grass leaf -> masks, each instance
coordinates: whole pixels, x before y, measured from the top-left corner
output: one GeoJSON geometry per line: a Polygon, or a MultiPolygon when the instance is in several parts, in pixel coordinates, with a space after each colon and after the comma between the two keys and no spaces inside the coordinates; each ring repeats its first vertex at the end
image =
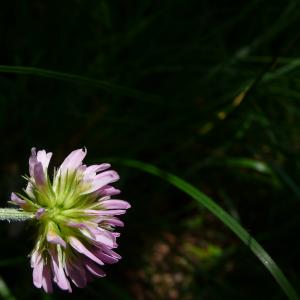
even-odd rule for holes
{"type": "Polygon", "coordinates": [[[257,257],[262,262],[266,269],[270,272],[286,295],[291,300],[298,300],[299,298],[295,290],[284,274],[275,262],[259,243],[229,214],[214,201],[188,182],[170,173],[161,170],[155,166],[135,160],[125,159],[117,159],[112,161],[114,161],[123,165],[135,168],[153,175],[160,177],[190,196],[200,204],[208,209],[213,214],[236,234],[257,257]]]}
{"type": "Polygon", "coordinates": [[[73,74],[56,71],[48,70],[39,68],[20,66],[16,66],[0,65],[0,73],[19,74],[26,75],[30,75],[40,77],[51,78],[57,80],[71,82],[78,84],[82,84],[91,86],[99,88],[117,95],[126,96],[138,99],[146,100],[155,102],[160,100],[160,97],[155,95],[145,93],[141,91],[121,86],[107,81],[99,80],[73,74]]]}

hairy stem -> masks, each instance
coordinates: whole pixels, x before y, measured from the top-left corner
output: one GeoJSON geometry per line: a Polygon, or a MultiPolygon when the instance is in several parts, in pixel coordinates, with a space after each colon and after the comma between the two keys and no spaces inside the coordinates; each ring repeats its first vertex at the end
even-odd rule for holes
{"type": "Polygon", "coordinates": [[[0,208],[0,221],[6,221],[10,222],[11,221],[18,222],[27,220],[33,218],[34,215],[32,213],[23,211],[17,209],[11,208],[0,208]]]}

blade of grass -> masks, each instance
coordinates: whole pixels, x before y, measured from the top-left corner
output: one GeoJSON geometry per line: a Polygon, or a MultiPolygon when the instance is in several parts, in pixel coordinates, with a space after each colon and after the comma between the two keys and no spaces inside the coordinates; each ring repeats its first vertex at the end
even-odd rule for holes
{"type": "Polygon", "coordinates": [[[146,172],[159,177],[165,180],[190,196],[200,204],[206,208],[220,220],[236,234],[249,248],[257,257],[271,274],[284,292],[290,300],[299,300],[297,293],[287,278],[275,262],[259,243],[230,215],[211,199],[195,187],[184,180],[172,174],[162,170],[153,165],[134,160],[126,159],[111,159],[111,161],[146,172]]]}
{"type": "Polygon", "coordinates": [[[153,102],[160,102],[161,98],[160,96],[145,93],[141,91],[121,86],[116,84],[101,80],[93,79],[86,77],[68,73],[66,73],[38,68],[21,66],[16,66],[0,65],[0,73],[16,74],[37,76],[38,77],[51,78],[57,80],[86,85],[93,86],[112,93],[118,95],[131,97],[137,99],[147,100],[153,102]]]}
{"type": "Polygon", "coordinates": [[[277,165],[273,164],[273,169],[277,172],[279,176],[282,180],[294,193],[299,199],[300,197],[300,188],[297,184],[289,175],[284,169],[277,165]]]}
{"type": "Polygon", "coordinates": [[[275,79],[284,75],[291,72],[300,67],[300,59],[298,58],[295,59],[291,61],[287,64],[279,68],[275,71],[274,72],[270,72],[263,77],[262,82],[267,82],[271,80],[275,79]]]}
{"type": "Polygon", "coordinates": [[[2,278],[1,276],[0,278],[0,295],[2,299],[7,300],[15,300],[17,299],[13,296],[8,287],[2,278]]]}
{"type": "Polygon", "coordinates": [[[223,163],[229,166],[231,166],[241,168],[251,169],[260,173],[269,174],[273,174],[273,173],[270,167],[265,162],[249,158],[245,158],[241,157],[242,158],[228,158],[223,161],[223,163]]]}

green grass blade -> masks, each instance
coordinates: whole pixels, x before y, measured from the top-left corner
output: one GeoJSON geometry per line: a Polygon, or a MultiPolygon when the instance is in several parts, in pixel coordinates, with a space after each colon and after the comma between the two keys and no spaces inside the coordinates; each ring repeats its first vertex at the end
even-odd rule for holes
{"type": "Polygon", "coordinates": [[[0,73],[16,74],[37,76],[38,77],[51,78],[57,80],[92,86],[118,95],[131,97],[133,98],[151,101],[157,102],[162,99],[159,96],[145,93],[141,91],[125,87],[112,83],[106,81],[93,79],[86,77],[73,74],[56,71],[48,70],[39,68],[19,66],[0,65],[0,73]]]}
{"type": "Polygon", "coordinates": [[[267,82],[275,79],[291,72],[300,67],[300,59],[294,59],[287,64],[279,68],[275,71],[274,72],[270,72],[264,76],[265,77],[261,80],[264,82],[267,82]]]}
{"type": "Polygon", "coordinates": [[[205,207],[228,227],[244,242],[263,264],[275,279],[281,288],[290,300],[299,300],[297,293],[291,284],[281,270],[270,256],[256,240],[228,213],[224,210],[210,198],[195,187],[184,180],[170,173],[161,170],[155,166],[134,160],[124,159],[116,159],[115,162],[126,166],[135,168],[159,177],[165,180],[190,196],[200,204],[205,207]]]}
{"type": "Polygon", "coordinates": [[[1,276],[0,278],[0,295],[1,299],[8,300],[16,300],[16,299],[12,294],[5,282],[2,278],[1,276]]]}
{"type": "Polygon", "coordinates": [[[249,158],[245,158],[241,157],[242,158],[227,158],[222,162],[225,164],[232,167],[237,167],[242,168],[251,169],[257,172],[265,174],[273,174],[272,170],[265,162],[249,158]]]}

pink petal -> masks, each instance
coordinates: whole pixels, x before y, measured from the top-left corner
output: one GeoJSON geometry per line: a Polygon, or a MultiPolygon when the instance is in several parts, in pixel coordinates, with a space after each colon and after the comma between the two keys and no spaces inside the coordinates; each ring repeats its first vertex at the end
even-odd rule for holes
{"type": "Polygon", "coordinates": [[[37,155],[36,152],[36,148],[32,148],[31,151],[31,155],[29,159],[29,170],[30,176],[34,178],[37,184],[41,185],[44,184],[48,165],[51,157],[53,153],[48,153],[47,154],[45,150],[38,151],[37,155]]]}
{"type": "Polygon", "coordinates": [[[66,224],[71,227],[78,228],[86,228],[86,226],[85,222],[78,222],[72,221],[68,221],[66,224]]]}
{"type": "Polygon", "coordinates": [[[92,239],[97,242],[101,244],[105,245],[109,247],[116,247],[116,238],[109,232],[105,230],[100,228],[95,228],[97,229],[90,229],[90,233],[91,232],[93,236],[92,239]]]}
{"type": "Polygon", "coordinates": [[[14,193],[11,193],[11,201],[15,203],[13,204],[16,204],[21,207],[24,207],[26,205],[26,201],[25,201],[19,197],[14,193]]]}
{"type": "Polygon", "coordinates": [[[89,250],[76,238],[75,237],[71,237],[70,236],[69,241],[72,247],[80,253],[83,254],[92,260],[101,265],[105,264],[98,258],[89,250]]]}
{"type": "Polygon", "coordinates": [[[91,216],[105,216],[120,215],[126,213],[126,210],[85,210],[82,212],[86,215],[91,216]]]}
{"type": "Polygon", "coordinates": [[[118,226],[122,227],[124,226],[124,222],[116,218],[111,218],[104,221],[106,222],[106,223],[112,226],[118,226]]]}
{"type": "Polygon", "coordinates": [[[64,272],[62,264],[61,259],[59,259],[56,251],[54,248],[49,248],[49,252],[51,257],[51,263],[52,269],[54,276],[54,280],[60,288],[64,290],[68,290],[70,293],[72,290],[70,284],[64,272]]]}
{"type": "Polygon", "coordinates": [[[65,159],[61,165],[59,169],[61,171],[57,173],[63,172],[61,173],[64,174],[69,170],[75,170],[82,165],[82,162],[85,157],[87,153],[86,148],[85,150],[79,149],[72,151],[65,159]]]}
{"type": "Polygon", "coordinates": [[[51,152],[47,153],[46,152],[45,150],[41,150],[37,152],[37,160],[39,163],[40,161],[43,167],[45,173],[47,169],[51,158],[52,157],[52,153],[51,152]]]}
{"type": "Polygon", "coordinates": [[[30,183],[29,181],[26,187],[26,192],[29,197],[34,197],[33,190],[32,192],[33,188],[31,181],[30,183]]]}
{"type": "Polygon", "coordinates": [[[31,266],[32,268],[36,265],[37,261],[38,260],[40,256],[40,252],[36,249],[35,248],[31,254],[31,260],[30,258],[31,263],[31,266]]]}
{"type": "Polygon", "coordinates": [[[88,271],[95,276],[100,277],[104,277],[106,275],[104,271],[97,266],[94,262],[88,259],[86,259],[85,262],[85,266],[88,271]]]}
{"type": "Polygon", "coordinates": [[[79,171],[83,174],[87,168],[87,166],[82,164],[83,165],[80,165],[77,169],[77,171],[79,171]]]}
{"type": "Polygon", "coordinates": [[[92,226],[84,226],[84,228],[80,229],[81,233],[91,240],[91,244],[92,243],[98,247],[105,245],[112,248],[117,247],[116,241],[116,237],[113,233],[103,229],[92,226]]]}
{"type": "Polygon", "coordinates": [[[45,208],[40,208],[36,211],[35,215],[36,219],[39,219],[37,220],[41,219],[41,218],[45,213],[45,208]]]}
{"type": "Polygon", "coordinates": [[[111,233],[115,238],[120,237],[120,233],[116,232],[111,232],[111,233]]]}
{"type": "Polygon", "coordinates": [[[120,259],[121,259],[121,256],[117,253],[111,249],[105,246],[103,246],[102,249],[102,251],[106,253],[108,255],[115,258],[120,259]]]}
{"type": "Polygon", "coordinates": [[[81,222],[70,221],[66,223],[66,225],[72,227],[77,228],[86,229],[91,232],[94,229],[98,227],[98,224],[93,222],[88,221],[82,222],[81,222]]]}
{"type": "Polygon", "coordinates": [[[53,290],[51,276],[51,271],[50,266],[44,265],[43,272],[43,274],[42,285],[46,293],[51,293],[53,290]]]}
{"type": "Polygon", "coordinates": [[[43,260],[40,254],[36,259],[36,260],[33,267],[33,283],[37,288],[41,288],[42,287],[42,283],[43,275],[42,277],[43,271],[43,260]]]}
{"type": "Polygon", "coordinates": [[[131,207],[131,206],[128,202],[121,200],[108,200],[100,202],[106,209],[127,209],[131,207]]]}
{"type": "Polygon", "coordinates": [[[98,165],[92,165],[88,167],[84,170],[84,180],[89,180],[93,179],[94,176],[96,176],[96,172],[100,172],[105,170],[109,168],[110,168],[111,165],[106,163],[98,165]]]}
{"type": "Polygon", "coordinates": [[[95,165],[96,166],[97,166],[96,172],[101,172],[111,167],[112,166],[108,163],[101,163],[103,164],[95,165]]]}
{"type": "Polygon", "coordinates": [[[66,248],[66,242],[58,235],[56,233],[52,231],[48,231],[47,234],[46,238],[49,243],[60,245],[65,248],[66,248]]]}
{"type": "Polygon", "coordinates": [[[108,184],[116,181],[119,180],[119,176],[118,173],[112,170],[108,171],[106,171],[95,176],[93,180],[93,181],[90,182],[91,186],[87,191],[83,192],[83,194],[85,194],[93,192],[103,187],[108,184]]]}
{"type": "Polygon", "coordinates": [[[31,151],[31,155],[29,159],[29,173],[32,178],[34,175],[34,167],[36,163],[38,163],[36,155],[36,148],[32,148],[31,151]]]}
{"type": "Polygon", "coordinates": [[[100,252],[96,255],[102,260],[103,260],[104,263],[112,264],[117,263],[119,259],[108,255],[108,254],[103,253],[105,252],[100,252]]]}
{"type": "Polygon", "coordinates": [[[102,196],[111,196],[115,195],[120,194],[121,191],[120,190],[113,187],[109,185],[107,185],[103,187],[96,191],[96,193],[102,196]]]}
{"type": "Polygon", "coordinates": [[[70,277],[72,281],[77,287],[82,288],[86,286],[87,282],[86,273],[84,268],[81,262],[79,260],[75,263],[67,262],[66,267],[67,273],[69,277],[70,277]]]}
{"type": "Polygon", "coordinates": [[[37,185],[44,185],[45,183],[45,176],[43,167],[41,163],[39,162],[34,165],[33,174],[33,176],[37,185]]]}

